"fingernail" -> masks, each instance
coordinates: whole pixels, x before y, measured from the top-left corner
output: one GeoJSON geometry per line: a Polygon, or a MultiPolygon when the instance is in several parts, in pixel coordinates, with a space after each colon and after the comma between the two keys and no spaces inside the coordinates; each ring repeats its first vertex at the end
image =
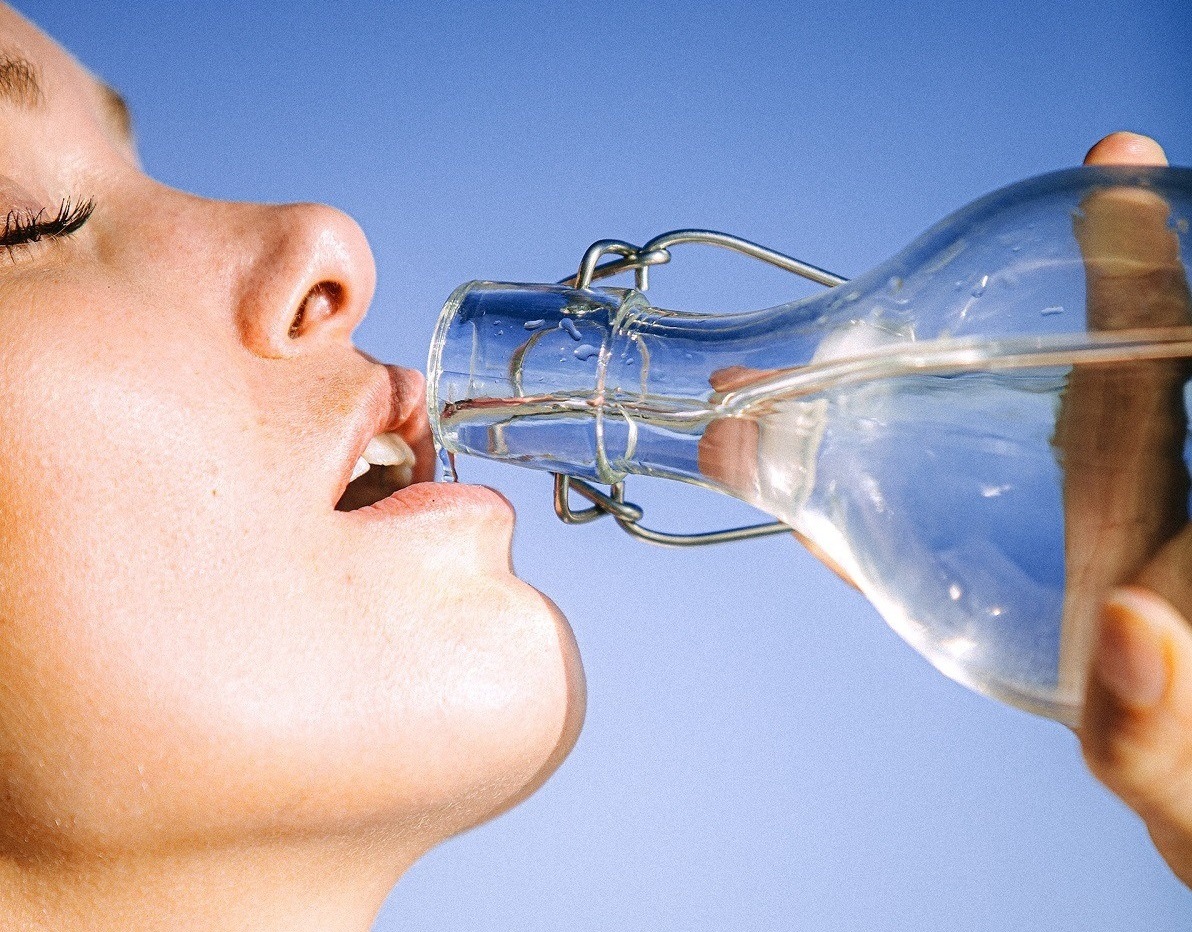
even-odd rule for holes
{"type": "Polygon", "coordinates": [[[1145,710],[1157,705],[1166,691],[1169,677],[1163,635],[1160,629],[1150,618],[1146,601],[1130,592],[1118,590],[1104,605],[1094,663],[1095,676],[1119,702],[1134,709],[1145,710]]]}

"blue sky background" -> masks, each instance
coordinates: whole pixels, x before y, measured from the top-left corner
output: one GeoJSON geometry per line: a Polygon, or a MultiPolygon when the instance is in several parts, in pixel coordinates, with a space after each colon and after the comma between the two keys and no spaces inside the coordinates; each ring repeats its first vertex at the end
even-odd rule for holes
{"type": "MultiPolygon", "coordinates": [[[[1192,20],[1185,0],[1086,0],[1080,3],[598,3],[139,2],[20,0],[15,4],[131,99],[146,169],[168,183],[220,198],[327,201],[355,215],[371,238],[381,280],[373,310],[357,337],[371,353],[421,367],[435,315],[454,286],[465,279],[552,280],[571,272],[589,241],[610,236],[640,241],[666,229],[697,225],[737,232],[851,277],[882,261],[941,216],[999,185],[1077,161],[1107,131],[1128,127],[1158,136],[1175,163],[1192,164],[1192,20]]],[[[508,816],[444,845],[417,865],[391,896],[377,930],[906,930],[1160,932],[1192,928],[1192,896],[1167,873],[1138,821],[1088,775],[1068,731],[971,694],[943,678],[893,635],[865,602],[786,538],[687,553],[648,548],[604,524],[567,529],[551,515],[548,476],[463,461],[463,478],[495,484],[518,505],[517,568],[561,605],[576,629],[590,680],[589,720],[576,752],[542,792],[508,816]]],[[[741,260],[685,251],[653,277],[659,303],[704,309],[761,307],[803,293],[794,281],[741,260]]],[[[697,490],[640,485],[634,494],[671,523],[688,527],[753,518],[744,507],[697,490]]]]}

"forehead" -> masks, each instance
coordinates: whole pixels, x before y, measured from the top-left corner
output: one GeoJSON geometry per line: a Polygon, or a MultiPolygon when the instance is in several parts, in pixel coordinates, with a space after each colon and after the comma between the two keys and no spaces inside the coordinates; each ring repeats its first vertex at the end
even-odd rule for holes
{"type": "Polygon", "coordinates": [[[13,107],[28,111],[49,111],[52,105],[70,104],[79,105],[98,118],[117,140],[124,143],[131,142],[131,120],[127,105],[114,89],[97,80],[55,42],[7,6],[0,4],[0,107],[13,107]]]}

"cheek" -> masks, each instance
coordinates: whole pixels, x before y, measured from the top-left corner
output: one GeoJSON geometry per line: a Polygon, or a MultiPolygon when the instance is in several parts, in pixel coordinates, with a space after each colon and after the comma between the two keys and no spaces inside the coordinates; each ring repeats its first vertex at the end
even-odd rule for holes
{"type": "Polygon", "coordinates": [[[0,728],[9,751],[7,777],[30,787],[30,795],[59,823],[85,799],[136,800],[148,811],[161,781],[181,781],[202,771],[218,736],[194,723],[219,716],[251,671],[252,621],[271,600],[264,581],[282,579],[281,556],[269,544],[269,521],[231,449],[249,442],[247,413],[215,398],[236,398],[212,380],[201,386],[193,378],[202,361],[190,352],[190,369],[167,344],[159,354],[127,332],[107,343],[77,330],[43,330],[35,340],[11,341],[4,354],[0,388],[6,401],[0,426],[11,441],[0,456],[0,478],[6,490],[0,502],[0,615],[6,628],[0,650],[0,728]],[[229,519],[261,512],[259,523],[229,519]]]}
{"type": "Polygon", "coordinates": [[[200,386],[182,366],[129,347],[111,348],[101,361],[70,352],[60,341],[54,352],[25,367],[19,382],[2,386],[9,403],[2,426],[14,439],[2,458],[10,493],[5,500],[10,538],[26,568],[40,583],[37,594],[50,600],[58,614],[110,615],[149,605],[171,606],[180,594],[219,593],[223,570],[247,544],[235,538],[246,530],[224,520],[229,508],[251,507],[246,499],[251,487],[231,450],[237,440],[248,443],[249,413],[221,399],[236,396],[217,385],[200,386]]]}
{"type": "Polygon", "coordinates": [[[263,435],[251,388],[230,380],[227,347],[204,348],[193,334],[178,342],[133,328],[117,341],[79,332],[40,335],[24,358],[11,340],[0,375],[7,405],[0,426],[11,440],[0,459],[0,479],[8,490],[0,503],[0,618],[7,629],[0,650],[0,739],[10,750],[8,780],[26,786],[48,825],[68,814],[81,831],[85,811],[98,833],[134,833],[152,822],[192,832],[255,822],[268,831],[281,819],[306,825],[379,817],[393,820],[448,807],[461,829],[552,769],[572,742],[582,710],[582,679],[567,625],[542,596],[507,573],[508,528],[477,528],[460,517],[394,530],[391,556],[380,562],[340,529],[343,516],[295,514],[293,489],[303,481],[267,465],[285,449],[263,435]]]}

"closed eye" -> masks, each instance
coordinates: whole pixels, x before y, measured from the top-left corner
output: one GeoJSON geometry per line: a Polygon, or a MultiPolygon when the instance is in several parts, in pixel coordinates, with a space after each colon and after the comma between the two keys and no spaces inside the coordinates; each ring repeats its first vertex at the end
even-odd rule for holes
{"type": "Polygon", "coordinates": [[[95,202],[89,198],[76,204],[66,197],[61,203],[55,215],[44,209],[35,212],[27,210],[11,210],[5,217],[0,237],[0,247],[8,252],[10,258],[15,258],[15,252],[21,248],[45,240],[59,239],[69,236],[81,228],[94,212],[95,202]]]}

